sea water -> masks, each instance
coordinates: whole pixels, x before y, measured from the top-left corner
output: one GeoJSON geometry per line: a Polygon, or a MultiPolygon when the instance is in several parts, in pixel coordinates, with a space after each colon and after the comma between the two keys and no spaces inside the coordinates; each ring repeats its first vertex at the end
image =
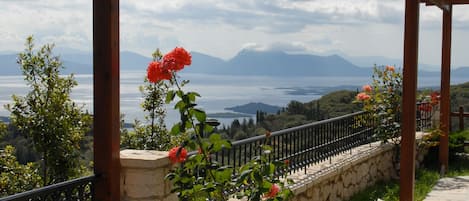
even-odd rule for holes
{"type": "MultiPolygon", "coordinates": [[[[284,107],[292,100],[303,102],[314,100],[320,98],[323,94],[333,90],[343,89],[356,90],[360,90],[360,86],[371,83],[371,77],[322,77],[318,76],[300,77],[279,77],[257,76],[236,76],[182,73],[178,76],[180,80],[191,80],[184,88],[185,91],[194,91],[199,93],[202,97],[197,100],[198,106],[206,111],[206,113],[212,113],[233,112],[225,110],[225,108],[246,104],[252,102],[257,102],[284,107]]],[[[125,116],[126,122],[131,123],[135,119],[143,120],[144,113],[140,106],[143,99],[138,87],[143,84],[143,80],[145,75],[145,71],[124,71],[119,75],[121,76],[120,87],[120,110],[125,116]]],[[[12,94],[24,96],[29,90],[22,76],[0,76],[0,112],[0,116],[9,116],[8,111],[2,106],[12,102],[12,94]]],[[[79,74],[74,77],[79,82],[78,86],[74,87],[71,98],[79,104],[83,105],[83,109],[92,112],[93,97],[92,88],[93,78],[91,74],[79,74]]],[[[419,79],[419,87],[438,87],[440,83],[440,77],[424,77],[419,79]]],[[[168,113],[166,119],[166,124],[170,126],[179,120],[178,112],[173,109],[174,103],[166,105],[168,113]]],[[[222,124],[229,125],[236,118],[217,118],[222,124]]],[[[452,84],[462,83],[469,80],[466,78],[452,78],[452,84]]],[[[256,115],[251,115],[253,119],[256,115]]]]}

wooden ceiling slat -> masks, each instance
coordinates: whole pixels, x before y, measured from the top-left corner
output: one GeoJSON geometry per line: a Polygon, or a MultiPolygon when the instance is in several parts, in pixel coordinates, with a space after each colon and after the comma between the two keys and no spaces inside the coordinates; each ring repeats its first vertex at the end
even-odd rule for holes
{"type": "Polygon", "coordinates": [[[426,3],[427,6],[437,6],[441,8],[440,6],[445,5],[450,5],[448,4],[456,5],[469,4],[469,0],[420,0],[421,3],[426,3]]]}

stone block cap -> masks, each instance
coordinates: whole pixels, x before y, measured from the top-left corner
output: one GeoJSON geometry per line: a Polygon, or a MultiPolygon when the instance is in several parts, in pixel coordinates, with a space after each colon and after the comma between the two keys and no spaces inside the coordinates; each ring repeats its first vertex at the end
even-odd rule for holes
{"type": "Polygon", "coordinates": [[[123,168],[140,168],[149,169],[162,167],[166,166],[171,165],[170,161],[168,157],[168,152],[164,151],[144,150],[137,150],[128,149],[120,151],[120,163],[123,168]]]}

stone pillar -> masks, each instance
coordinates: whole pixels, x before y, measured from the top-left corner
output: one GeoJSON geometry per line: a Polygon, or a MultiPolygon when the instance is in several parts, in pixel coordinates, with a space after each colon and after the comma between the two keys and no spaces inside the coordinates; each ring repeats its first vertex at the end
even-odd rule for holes
{"type": "Polygon", "coordinates": [[[164,180],[164,178],[172,166],[168,158],[168,152],[144,150],[124,150],[120,152],[121,174],[120,184],[121,194],[121,199],[124,201],[174,201],[178,200],[176,194],[170,194],[171,186],[169,181],[164,180]]]}

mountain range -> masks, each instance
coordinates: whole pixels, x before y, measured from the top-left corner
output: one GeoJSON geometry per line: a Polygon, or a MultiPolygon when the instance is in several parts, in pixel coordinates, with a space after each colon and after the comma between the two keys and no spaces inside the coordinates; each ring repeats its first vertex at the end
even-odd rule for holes
{"type": "MultiPolygon", "coordinates": [[[[397,59],[392,59],[381,57],[352,57],[340,56],[336,54],[325,56],[306,54],[290,54],[279,51],[259,51],[244,49],[231,59],[225,60],[198,52],[191,52],[192,56],[192,65],[184,69],[184,73],[197,73],[227,75],[240,75],[247,76],[251,75],[274,76],[368,76],[372,75],[372,63],[387,62],[381,64],[387,64],[392,61],[390,64],[400,66],[401,62],[397,59]]],[[[62,72],[65,74],[75,73],[76,74],[92,74],[92,54],[80,51],[66,51],[65,53],[59,54],[66,68],[62,72]]],[[[128,51],[122,51],[120,57],[120,65],[121,70],[145,70],[152,58],[128,51]]],[[[21,71],[16,63],[17,55],[9,53],[10,54],[0,54],[0,75],[20,75],[21,71]]],[[[452,76],[469,76],[469,67],[461,67],[452,70],[452,76]]],[[[420,76],[440,76],[439,72],[419,70],[420,76]]],[[[423,63],[420,68],[422,69],[423,63]]]]}

